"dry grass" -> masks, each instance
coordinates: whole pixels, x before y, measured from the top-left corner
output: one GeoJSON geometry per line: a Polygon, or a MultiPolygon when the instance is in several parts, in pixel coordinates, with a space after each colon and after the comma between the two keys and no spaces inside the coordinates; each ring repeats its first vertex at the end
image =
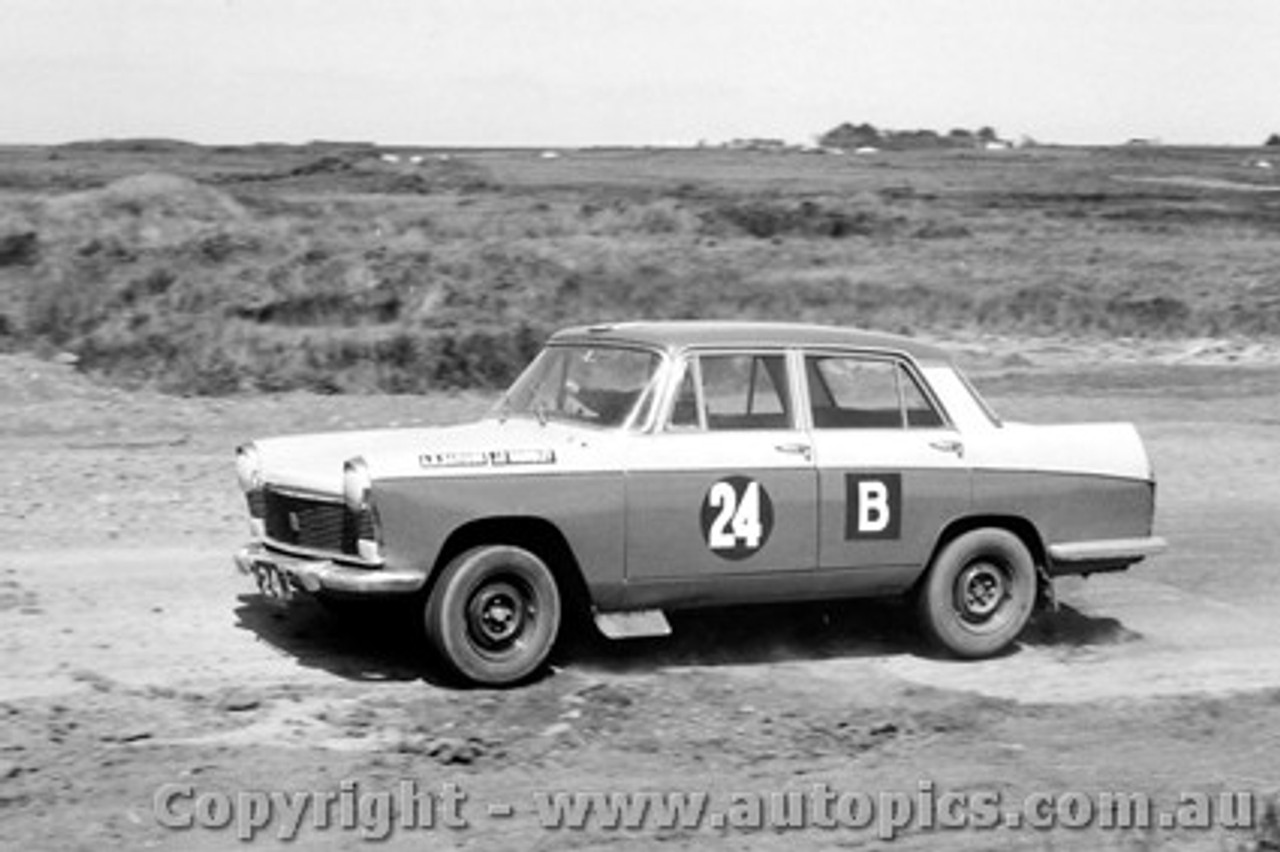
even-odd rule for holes
{"type": "Polygon", "coordinates": [[[304,388],[335,392],[495,385],[507,382],[549,330],[561,324],[638,317],[737,317],[805,319],[912,333],[973,330],[1082,336],[1276,336],[1280,328],[1280,194],[1237,187],[1274,188],[1243,152],[1050,150],[984,155],[951,152],[839,157],[708,151],[593,151],[546,160],[522,151],[431,154],[420,166],[386,165],[364,149],[209,149],[156,145],[0,150],[0,317],[0,344],[12,349],[73,352],[85,369],[189,394],[304,388]]]}

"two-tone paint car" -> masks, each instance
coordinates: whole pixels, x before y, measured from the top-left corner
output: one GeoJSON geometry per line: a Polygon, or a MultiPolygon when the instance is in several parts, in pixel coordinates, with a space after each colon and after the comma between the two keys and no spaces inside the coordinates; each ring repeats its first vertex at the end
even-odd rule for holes
{"type": "Polygon", "coordinates": [[[996,654],[1015,640],[1056,576],[1124,569],[1165,547],[1153,534],[1154,473],[1135,427],[1125,423],[1035,426],[1004,422],[991,411],[944,350],[913,339],[824,326],[730,322],[643,322],[577,327],[556,333],[485,419],[467,425],[270,438],[240,446],[236,463],[255,538],[235,559],[267,595],[289,598],[300,592],[333,597],[417,596],[429,643],[462,677],[492,686],[519,682],[540,670],[553,646],[569,606],[587,607],[604,635],[615,637],[669,633],[665,611],[714,605],[912,594],[925,632],[951,654],[973,658],[996,654]]]}

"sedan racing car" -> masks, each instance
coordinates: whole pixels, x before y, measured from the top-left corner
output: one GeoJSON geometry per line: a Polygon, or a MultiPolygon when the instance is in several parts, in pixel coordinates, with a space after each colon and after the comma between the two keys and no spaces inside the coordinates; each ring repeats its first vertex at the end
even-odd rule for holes
{"type": "Polygon", "coordinates": [[[942,649],[963,659],[994,656],[1015,641],[1039,601],[1050,600],[1054,577],[1124,569],[1165,548],[1153,531],[1155,476],[1137,431],[1128,423],[1029,425],[1002,421],[984,402],[944,350],[914,339],[825,326],[735,322],[641,322],[575,327],[556,333],[485,418],[466,425],[275,437],[246,444],[237,449],[237,476],[247,499],[253,541],[234,556],[269,597],[374,598],[407,596],[418,604],[429,644],[461,677],[476,683],[503,687],[531,678],[544,666],[571,607],[585,608],[605,636],[619,638],[670,633],[666,612],[707,606],[910,594],[923,630],[942,649]]]}

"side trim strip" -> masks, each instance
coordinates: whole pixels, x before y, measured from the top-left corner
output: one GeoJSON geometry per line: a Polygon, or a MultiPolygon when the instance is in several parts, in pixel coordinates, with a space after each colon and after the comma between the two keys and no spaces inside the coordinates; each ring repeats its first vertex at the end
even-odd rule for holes
{"type": "Polygon", "coordinates": [[[1145,538],[1100,540],[1052,544],[1048,548],[1049,555],[1055,562],[1085,562],[1126,559],[1139,559],[1164,552],[1169,547],[1164,538],[1152,536],[1145,538]]]}
{"type": "Polygon", "coordinates": [[[1100,479],[1131,483],[1154,484],[1154,480],[1146,477],[1094,471],[1075,471],[1061,468],[1043,467],[1018,467],[973,465],[971,469],[975,474],[1004,475],[1026,475],[1049,476],[1086,479],[1100,479]]]}

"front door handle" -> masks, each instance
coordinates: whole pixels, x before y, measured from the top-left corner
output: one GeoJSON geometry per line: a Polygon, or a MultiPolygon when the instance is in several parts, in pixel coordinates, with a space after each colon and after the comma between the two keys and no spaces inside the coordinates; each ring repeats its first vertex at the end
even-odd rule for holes
{"type": "Polygon", "coordinates": [[[796,442],[796,443],[779,444],[774,447],[778,452],[802,455],[807,461],[811,458],[812,449],[810,445],[796,442]]]}
{"type": "Polygon", "coordinates": [[[963,458],[964,454],[964,446],[962,442],[958,440],[937,440],[929,443],[930,447],[941,452],[948,452],[955,453],[958,457],[963,458]]]}

